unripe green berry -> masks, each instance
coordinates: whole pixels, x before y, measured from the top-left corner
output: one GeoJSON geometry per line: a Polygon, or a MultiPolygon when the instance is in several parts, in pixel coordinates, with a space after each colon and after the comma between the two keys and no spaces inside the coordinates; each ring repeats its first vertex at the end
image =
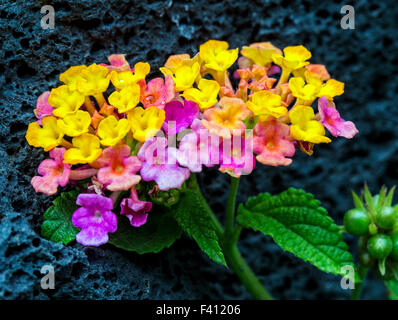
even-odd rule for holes
{"type": "Polygon", "coordinates": [[[384,234],[377,234],[379,235],[375,235],[369,239],[367,247],[369,252],[371,256],[377,259],[383,259],[387,257],[392,251],[393,247],[393,243],[391,238],[388,236],[384,234]]]}
{"type": "Polygon", "coordinates": [[[397,234],[393,234],[391,238],[392,240],[393,248],[390,256],[394,261],[398,261],[398,232],[397,234]]]}
{"type": "Polygon", "coordinates": [[[390,229],[393,227],[397,220],[397,213],[394,209],[394,208],[387,206],[389,207],[382,207],[376,214],[376,222],[378,226],[384,229],[390,229]]]}
{"type": "Polygon", "coordinates": [[[368,232],[370,222],[371,222],[369,217],[367,213],[363,210],[359,209],[351,209],[345,214],[344,219],[344,226],[347,232],[354,235],[358,236],[362,236],[367,234],[368,232]]]}
{"type": "Polygon", "coordinates": [[[372,222],[369,226],[369,233],[372,235],[376,235],[378,233],[378,229],[376,225],[373,223],[372,222]]]}

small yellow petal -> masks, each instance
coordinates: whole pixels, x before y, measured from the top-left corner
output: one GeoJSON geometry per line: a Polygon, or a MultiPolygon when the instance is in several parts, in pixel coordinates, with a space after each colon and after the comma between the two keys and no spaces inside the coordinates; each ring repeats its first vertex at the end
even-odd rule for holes
{"type": "Polygon", "coordinates": [[[52,116],[47,116],[42,119],[42,128],[35,122],[29,124],[28,129],[26,134],[26,138],[29,144],[35,147],[42,147],[46,151],[50,150],[61,144],[64,134],[61,128],[57,127],[57,119],[52,116]]]}
{"type": "Polygon", "coordinates": [[[73,66],[68,69],[59,76],[60,81],[61,81],[70,87],[70,89],[74,91],[77,90],[77,85],[78,81],[82,80],[83,78],[80,73],[88,67],[85,65],[80,65],[78,66],[73,66]]]}
{"type": "Polygon", "coordinates": [[[105,146],[113,146],[120,142],[126,135],[130,129],[129,123],[127,119],[123,119],[117,120],[115,116],[111,115],[103,119],[99,124],[97,133],[101,140],[101,144],[105,146]]]}
{"type": "Polygon", "coordinates": [[[88,67],[82,70],[80,74],[81,74],[82,78],[81,80],[77,81],[77,89],[83,94],[87,96],[94,96],[98,94],[106,91],[109,85],[110,79],[110,74],[108,69],[104,66],[98,65],[94,63],[88,67]]]}
{"type": "Polygon", "coordinates": [[[198,104],[201,110],[204,110],[213,106],[218,102],[217,97],[220,90],[220,86],[217,81],[201,78],[198,84],[198,89],[194,88],[190,88],[184,91],[182,95],[185,99],[193,101],[198,104]]]}
{"type": "Polygon", "coordinates": [[[87,133],[83,133],[82,135],[73,138],[72,141],[73,147],[67,150],[64,155],[64,162],[71,164],[79,164],[92,163],[101,155],[102,151],[100,147],[100,142],[97,136],[87,133]]]}
{"type": "Polygon", "coordinates": [[[120,92],[116,91],[111,94],[108,99],[110,104],[118,109],[118,113],[124,113],[134,108],[139,103],[140,97],[140,86],[135,83],[123,88],[120,92]]]}
{"type": "Polygon", "coordinates": [[[61,85],[60,87],[54,88],[51,91],[48,100],[49,104],[54,107],[53,114],[58,117],[62,118],[69,114],[75,113],[81,107],[84,102],[85,97],[80,92],[71,90],[69,86],[65,85],[61,85]]]}
{"type": "Polygon", "coordinates": [[[79,110],[74,114],[68,115],[61,119],[57,120],[57,124],[60,129],[64,131],[66,135],[73,137],[77,136],[83,133],[88,132],[88,129],[91,123],[91,117],[89,113],[85,111],[79,110]]]}
{"type": "Polygon", "coordinates": [[[282,54],[281,50],[273,46],[271,42],[265,42],[263,43],[254,43],[249,46],[243,46],[241,51],[242,55],[249,59],[255,64],[262,67],[269,66],[272,62],[272,54],[282,54]]]}
{"type": "Polygon", "coordinates": [[[247,107],[252,111],[255,116],[272,116],[278,118],[286,114],[288,108],[281,106],[281,97],[278,95],[265,90],[255,92],[251,97],[251,100],[247,102],[247,107]]]}
{"type": "Polygon", "coordinates": [[[318,98],[319,97],[325,96],[328,100],[332,100],[334,96],[338,96],[344,93],[344,83],[336,80],[334,79],[329,79],[320,90],[318,94],[318,98]]]}
{"type": "Polygon", "coordinates": [[[158,108],[154,106],[151,106],[145,109],[144,110],[141,106],[134,109],[127,113],[127,118],[130,124],[131,130],[133,134],[134,139],[143,142],[152,137],[160,130],[165,119],[165,111],[158,108]]]}
{"type": "Polygon", "coordinates": [[[292,109],[289,114],[290,120],[292,124],[290,130],[292,137],[299,141],[305,141],[313,143],[328,143],[332,141],[329,138],[325,136],[325,130],[322,124],[316,120],[312,120],[315,116],[312,107],[299,105],[292,109]]]}

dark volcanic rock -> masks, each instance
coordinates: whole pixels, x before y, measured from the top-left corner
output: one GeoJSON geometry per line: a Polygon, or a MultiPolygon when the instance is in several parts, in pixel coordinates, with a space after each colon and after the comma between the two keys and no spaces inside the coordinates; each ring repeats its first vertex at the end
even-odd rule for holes
{"type": "MultiPolygon", "coordinates": [[[[233,48],[257,41],[271,41],[278,46],[303,44],[313,52],[313,63],[324,63],[333,77],[346,83],[346,93],[335,100],[344,118],[355,121],[360,132],[351,142],[339,139],[328,145],[318,146],[312,158],[298,152],[292,166],[285,168],[272,168],[258,165],[252,175],[242,179],[239,200],[243,201],[261,191],[279,192],[290,186],[304,188],[320,199],[338,223],[342,222],[343,213],[352,206],[350,189],[358,190],[365,180],[375,192],[383,183],[390,187],[396,183],[398,176],[397,110],[392,98],[398,94],[396,77],[398,65],[397,34],[398,8],[394,1],[355,1],[356,30],[340,29],[340,10],[344,3],[340,1],[258,1],[197,1],[193,3],[182,1],[37,1],[0,1],[0,220],[0,298],[148,299],[159,298],[204,298],[222,299],[250,298],[231,272],[209,261],[189,239],[183,238],[162,254],[141,256],[117,250],[110,246],[86,248],[76,244],[66,247],[42,239],[39,234],[42,215],[53,199],[35,194],[30,185],[30,180],[44,156],[43,151],[29,147],[24,138],[28,123],[34,120],[33,108],[40,93],[58,84],[58,75],[72,65],[104,62],[110,53],[126,53],[129,62],[150,61],[154,75],[170,54],[186,52],[195,55],[199,44],[211,38],[228,40],[233,48]],[[47,263],[54,266],[56,279],[55,290],[41,290],[40,285],[40,268],[47,263]],[[42,30],[40,26],[40,6],[51,3],[55,9],[55,30],[42,30]]],[[[246,231],[243,235],[241,247],[250,264],[277,299],[343,299],[349,294],[339,287],[339,278],[325,274],[287,253],[283,253],[271,240],[246,231]]],[[[228,188],[228,177],[210,170],[199,178],[212,207],[221,215],[228,188]]],[[[373,280],[367,283],[364,294],[365,298],[384,298],[385,292],[380,282],[373,280]]]]}

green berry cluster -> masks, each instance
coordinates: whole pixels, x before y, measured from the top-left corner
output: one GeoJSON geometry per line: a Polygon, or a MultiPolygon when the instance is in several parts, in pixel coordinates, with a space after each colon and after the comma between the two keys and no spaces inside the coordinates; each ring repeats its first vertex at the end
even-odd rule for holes
{"type": "Polygon", "coordinates": [[[374,268],[378,276],[385,280],[389,280],[395,278],[398,280],[398,205],[392,207],[392,203],[395,187],[387,193],[387,189],[383,186],[377,195],[372,196],[366,184],[360,197],[353,192],[353,196],[355,208],[348,211],[344,217],[344,226],[347,233],[360,237],[359,247],[360,251],[360,263],[364,266],[374,268]]]}

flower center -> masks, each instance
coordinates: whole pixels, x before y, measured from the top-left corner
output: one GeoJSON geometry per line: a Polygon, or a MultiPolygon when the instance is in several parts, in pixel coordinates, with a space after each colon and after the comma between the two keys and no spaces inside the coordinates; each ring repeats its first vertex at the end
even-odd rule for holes
{"type": "Polygon", "coordinates": [[[96,210],[94,214],[95,217],[97,218],[101,218],[102,216],[100,211],[98,210],[96,210]]]}
{"type": "Polygon", "coordinates": [[[267,148],[271,149],[275,148],[275,145],[273,141],[271,141],[266,144],[267,148]]]}
{"type": "Polygon", "coordinates": [[[119,173],[123,172],[124,168],[124,166],[120,164],[119,164],[115,166],[113,170],[114,172],[119,173]]]}

